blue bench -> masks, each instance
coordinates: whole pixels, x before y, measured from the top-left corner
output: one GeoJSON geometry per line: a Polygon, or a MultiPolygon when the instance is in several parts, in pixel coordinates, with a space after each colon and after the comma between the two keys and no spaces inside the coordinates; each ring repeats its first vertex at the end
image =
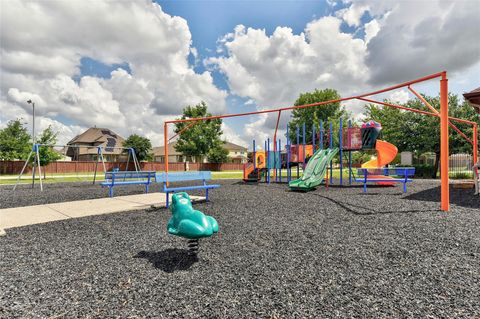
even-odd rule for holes
{"type": "Polygon", "coordinates": [[[211,179],[211,171],[201,171],[197,172],[187,172],[161,173],[156,173],[156,183],[163,183],[163,190],[166,194],[166,207],[169,207],[169,193],[181,192],[189,190],[205,189],[206,193],[206,201],[210,200],[209,199],[209,189],[219,188],[221,185],[211,184],[207,184],[206,181],[211,179]],[[167,186],[167,183],[186,181],[194,181],[197,180],[202,180],[204,184],[200,185],[193,185],[189,186],[173,187],[167,186]]]}
{"type": "Polygon", "coordinates": [[[394,168],[359,168],[357,172],[358,175],[364,177],[356,178],[355,181],[363,183],[363,188],[364,192],[367,192],[367,183],[387,182],[394,183],[403,183],[403,192],[406,193],[407,191],[407,183],[414,181],[410,177],[415,175],[415,167],[396,167],[394,168]]]}
{"type": "Polygon", "coordinates": [[[145,192],[148,193],[149,185],[152,183],[156,173],[155,171],[112,171],[105,173],[105,181],[101,183],[101,187],[109,187],[109,196],[113,198],[113,189],[115,186],[128,185],[145,185],[145,192]]]}

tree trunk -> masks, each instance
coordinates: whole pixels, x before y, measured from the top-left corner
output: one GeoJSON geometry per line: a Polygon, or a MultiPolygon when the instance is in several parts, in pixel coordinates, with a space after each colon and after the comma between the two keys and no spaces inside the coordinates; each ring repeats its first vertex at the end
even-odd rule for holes
{"type": "Polygon", "coordinates": [[[440,152],[436,152],[435,155],[435,160],[434,169],[432,174],[433,174],[432,178],[435,179],[436,179],[438,171],[440,167],[439,163],[440,159],[440,152]]]}

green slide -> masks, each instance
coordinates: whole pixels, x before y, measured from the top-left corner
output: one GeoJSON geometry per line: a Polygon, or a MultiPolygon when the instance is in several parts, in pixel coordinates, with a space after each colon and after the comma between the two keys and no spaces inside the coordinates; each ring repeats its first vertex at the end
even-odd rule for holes
{"type": "Polygon", "coordinates": [[[312,157],[308,162],[303,174],[303,175],[300,179],[294,180],[289,183],[290,190],[309,191],[314,190],[316,186],[321,184],[328,168],[328,165],[339,150],[337,147],[332,149],[320,149],[316,151],[312,157]]]}

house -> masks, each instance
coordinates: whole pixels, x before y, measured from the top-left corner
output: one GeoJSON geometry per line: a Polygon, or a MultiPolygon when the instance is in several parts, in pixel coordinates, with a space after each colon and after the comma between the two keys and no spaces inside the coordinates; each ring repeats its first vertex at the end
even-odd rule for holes
{"type": "Polygon", "coordinates": [[[247,163],[247,148],[236,144],[225,141],[223,145],[224,148],[229,151],[228,157],[230,158],[232,163],[241,163],[239,164],[247,163]]]}
{"type": "MultiPolygon", "coordinates": [[[[232,163],[247,163],[247,148],[228,142],[224,142],[223,147],[229,152],[228,156],[232,163]]],[[[199,162],[206,163],[207,161],[206,157],[198,157],[186,156],[179,152],[175,150],[176,141],[168,144],[168,155],[170,163],[179,162],[199,162]]],[[[164,154],[164,147],[162,146],[153,148],[154,160],[157,162],[165,163],[164,154]]]]}
{"type": "Polygon", "coordinates": [[[92,127],[88,129],[84,132],[77,136],[67,143],[67,147],[66,156],[70,157],[74,161],[96,161],[98,154],[98,146],[102,147],[103,160],[113,162],[126,160],[127,156],[122,148],[125,139],[109,129],[92,127]]]}
{"type": "Polygon", "coordinates": [[[479,113],[480,115],[480,87],[477,88],[470,92],[466,93],[463,94],[464,98],[469,102],[472,107],[474,107],[478,114],[479,113]]]}

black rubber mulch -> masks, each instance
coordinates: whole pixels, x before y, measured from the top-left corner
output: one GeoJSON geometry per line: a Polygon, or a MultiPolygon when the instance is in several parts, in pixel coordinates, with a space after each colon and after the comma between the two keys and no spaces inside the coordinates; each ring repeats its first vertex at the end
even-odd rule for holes
{"type": "MultiPolygon", "coordinates": [[[[438,182],[418,181],[410,185],[408,194],[401,193],[401,187],[387,188],[371,187],[366,195],[361,188],[322,188],[310,193],[292,193],[283,185],[247,185],[229,180],[219,189],[211,192],[212,202],[194,205],[198,209],[214,216],[220,224],[219,235],[201,241],[201,248],[198,262],[186,255],[186,240],[168,235],[165,228],[171,214],[166,210],[131,212],[74,219],[7,230],[7,236],[0,237],[0,318],[46,318],[50,317],[111,318],[272,318],[367,317],[381,318],[404,317],[480,317],[480,217],[479,198],[472,197],[471,190],[452,190],[453,205],[450,213],[439,212],[439,195],[438,182]]],[[[70,199],[95,197],[99,188],[77,187],[82,190],[70,199]]],[[[19,205],[38,203],[38,197],[24,196],[19,191],[10,202],[17,200],[19,205]]],[[[72,184],[57,189],[60,201],[76,192],[72,184]]]]}

